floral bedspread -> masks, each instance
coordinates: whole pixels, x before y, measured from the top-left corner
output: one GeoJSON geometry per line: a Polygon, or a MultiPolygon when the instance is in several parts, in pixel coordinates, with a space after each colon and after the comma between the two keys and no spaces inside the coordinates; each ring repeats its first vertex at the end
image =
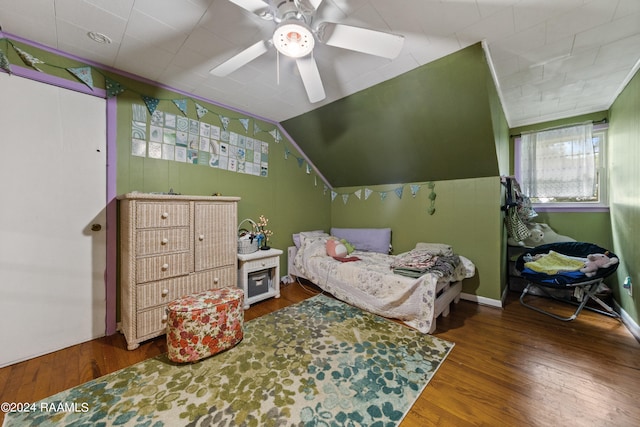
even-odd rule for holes
{"type": "Polygon", "coordinates": [[[326,237],[306,238],[301,244],[294,261],[294,265],[304,276],[322,289],[332,294],[337,298],[357,307],[385,317],[398,319],[423,333],[430,331],[434,315],[434,307],[436,296],[436,287],[438,280],[452,282],[473,276],[474,271],[469,268],[469,263],[460,262],[451,275],[442,276],[441,272],[425,274],[417,278],[413,278],[393,273],[392,268],[396,256],[370,252],[355,251],[350,255],[360,258],[359,261],[343,263],[327,256],[325,247],[326,237]]]}

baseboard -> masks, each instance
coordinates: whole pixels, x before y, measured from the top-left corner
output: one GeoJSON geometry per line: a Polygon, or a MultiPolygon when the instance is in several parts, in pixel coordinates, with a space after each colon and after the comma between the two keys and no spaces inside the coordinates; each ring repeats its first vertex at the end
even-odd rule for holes
{"type": "Polygon", "coordinates": [[[634,319],[630,317],[626,311],[619,305],[617,301],[614,300],[614,305],[615,309],[620,315],[623,323],[631,333],[635,337],[638,342],[640,342],[640,326],[636,323],[634,319]]]}
{"type": "Polygon", "coordinates": [[[485,305],[498,308],[503,308],[502,301],[500,300],[492,299],[480,296],[465,293],[461,293],[460,296],[461,299],[469,301],[479,303],[477,304],[485,305]]]}

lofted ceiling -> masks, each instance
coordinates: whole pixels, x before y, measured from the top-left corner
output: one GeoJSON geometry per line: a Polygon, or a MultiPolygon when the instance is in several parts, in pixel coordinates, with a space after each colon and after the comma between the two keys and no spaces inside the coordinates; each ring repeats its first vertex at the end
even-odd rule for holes
{"type": "Polygon", "coordinates": [[[208,71],[257,41],[270,38],[275,25],[225,0],[0,0],[0,27],[9,36],[14,35],[110,67],[128,72],[196,96],[201,97],[277,122],[292,118],[402,74],[481,41],[485,42],[508,124],[513,127],[608,109],[619,92],[637,69],[640,57],[640,0],[324,0],[318,11],[317,20],[338,22],[404,35],[405,43],[399,56],[391,60],[326,45],[316,45],[314,54],[327,96],[325,100],[311,105],[292,60],[281,56],[278,74],[274,49],[225,77],[216,77],[208,71]],[[112,43],[98,44],[86,35],[91,31],[106,34],[112,43]]]}

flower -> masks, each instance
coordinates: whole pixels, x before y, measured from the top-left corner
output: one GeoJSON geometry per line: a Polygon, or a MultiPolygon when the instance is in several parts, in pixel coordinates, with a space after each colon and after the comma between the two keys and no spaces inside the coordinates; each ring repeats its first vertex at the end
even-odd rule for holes
{"type": "Polygon", "coordinates": [[[261,234],[263,234],[265,238],[265,242],[269,240],[269,237],[273,235],[273,234],[272,230],[267,229],[268,224],[269,220],[264,215],[260,215],[259,220],[257,224],[259,230],[261,234]]]}

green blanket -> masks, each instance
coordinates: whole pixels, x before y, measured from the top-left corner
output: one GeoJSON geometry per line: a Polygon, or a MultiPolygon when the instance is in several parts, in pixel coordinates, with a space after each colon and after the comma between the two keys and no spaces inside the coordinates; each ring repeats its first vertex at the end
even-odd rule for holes
{"type": "Polygon", "coordinates": [[[556,274],[560,272],[577,271],[584,267],[584,261],[579,260],[559,253],[551,250],[549,253],[543,255],[535,261],[526,262],[525,267],[540,273],[552,275],[556,274]]]}

